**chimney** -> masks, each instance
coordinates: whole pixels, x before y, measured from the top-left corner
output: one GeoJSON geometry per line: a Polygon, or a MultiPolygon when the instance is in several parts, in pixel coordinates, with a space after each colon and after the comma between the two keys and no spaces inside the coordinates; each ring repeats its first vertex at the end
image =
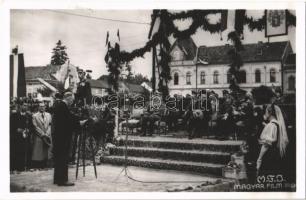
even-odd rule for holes
{"type": "Polygon", "coordinates": [[[256,54],[260,56],[263,55],[263,51],[264,43],[262,41],[258,41],[257,45],[257,49],[256,52],[257,50],[256,54]]]}

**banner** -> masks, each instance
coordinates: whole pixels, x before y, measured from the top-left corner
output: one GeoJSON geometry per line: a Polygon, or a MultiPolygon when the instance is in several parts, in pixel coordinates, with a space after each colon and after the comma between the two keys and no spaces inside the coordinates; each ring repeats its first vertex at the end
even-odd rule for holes
{"type": "Polygon", "coordinates": [[[265,36],[268,37],[279,36],[283,35],[287,35],[286,12],[285,10],[266,10],[265,13],[266,19],[266,23],[265,36]]]}
{"type": "Polygon", "coordinates": [[[26,95],[26,88],[25,73],[24,58],[23,54],[11,54],[10,57],[10,97],[25,97],[26,95]]]}

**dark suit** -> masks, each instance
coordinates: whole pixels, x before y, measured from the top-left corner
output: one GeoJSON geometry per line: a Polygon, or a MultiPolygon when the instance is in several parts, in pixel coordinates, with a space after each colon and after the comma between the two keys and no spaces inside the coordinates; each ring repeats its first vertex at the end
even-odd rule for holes
{"type": "Polygon", "coordinates": [[[16,112],[18,113],[12,113],[10,117],[10,170],[16,170],[20,171],[25,169],[26,166],[29,167],[31,158],[30,156],[31,154],[30,135],[26,138],[23,137],[21,132],[16,131],[18,128],[23,130],[28,129],[31,131],[32,127],[31,119],[31,115],[27,113],[22,115],[20,112],[16,112]]]}
{"type": "Polygon", "coordinates": [[[86,102],[86,104],[91,104],[92,98],[91,88],[90,83],[85,80],[86,81],[82,81],[78,84],[76,94],[76,99],[78,103],[78,105],[83,106],[84,104],[84,98],[86,102]]]}
{"type": "Polygon", "coordinates": [[[53,139],[54,167],[54,184],[59,184],[64,183],[68,181],[68,172],[69,152],[72,138],[72,134],[74,130],[79,129],[80,125],[77,117],[72,114],[69,110],[66,104],[62,100],[55,105],[54,110],[53,120],[54,126],[53,139]]]}

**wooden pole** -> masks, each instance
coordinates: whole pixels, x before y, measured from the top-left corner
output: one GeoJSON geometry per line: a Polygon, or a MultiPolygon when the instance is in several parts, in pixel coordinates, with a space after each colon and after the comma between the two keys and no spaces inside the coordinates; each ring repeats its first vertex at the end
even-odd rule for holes
{"type": "Polygon", "coordinates": [[[153,93],[155,93],[156,87],[156,75],[155,77],[156,69],[156,65],[155,61],[156,53],[156,47],[153,47],[152,56],[152,85],[153,93]]]}

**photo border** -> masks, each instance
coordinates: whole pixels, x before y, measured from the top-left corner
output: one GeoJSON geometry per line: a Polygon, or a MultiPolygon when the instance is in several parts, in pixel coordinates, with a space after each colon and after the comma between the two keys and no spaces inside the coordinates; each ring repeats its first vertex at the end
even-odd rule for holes
{"type": "Polygon", "coordinates": [[[156,8],[177,9],[197,9],[201,8],[206,9],[224,8],[225,9],[283,9],[287,8],[296,10],[297,21],[296,30],[296,49],[298,49],[297,58],[296,73],[297,115],[297,141],[296,145],[297,169],[297,192],[270,192],[266,193],[256,192],[220,192],[198,193],[145,193],[141,192],[137,193],[103,193],[99,192],[95,193],[80,192],[72,193],[73,192],[63,193],[56,192],[48,193],[9,193],[9,158],[8,149],[9,134],[2,134],[0,156],[6,165],[0,165],[0,175],[1,179],[0,184],[0,199],[97,199],[134,199],[143,199],[148,197],[151,199],[201,199],[205,198],[212,199],[220,199],[225,198],[240,199],[244,198],[257,199],[261,198],[270,199],[305,198],[305,2],[273,1],[266,2],[262,0],[256,2],[250,1],[244,1],[226,2],[217,0],[209,3],[201,1],[172,1],[168,0],[160,1],[158,0],[154,1],[136,0],[131,3],[131,1],[114,1],[88,0],[76,0],[72,1],[66,0],[50,0],[46,1],[24,0],[13,0],[0,3],[0,23],[3,31],[0,32],[0,42],[2,45],[0,52],[0,61],[2,68],[0,90],[6,96],[0,100],[0,107],[1,119],[4,126],[0,129],[5,133],[9,133],[9,99],[8,82],[9,84],[9,68],[3,66],[9,66],[10,42],[10,21],[9,9],[83,9],[89,8],[92,9],[152,9],[156,8]],[[6,112],[7,116],[4,116],[6,112]]]}

